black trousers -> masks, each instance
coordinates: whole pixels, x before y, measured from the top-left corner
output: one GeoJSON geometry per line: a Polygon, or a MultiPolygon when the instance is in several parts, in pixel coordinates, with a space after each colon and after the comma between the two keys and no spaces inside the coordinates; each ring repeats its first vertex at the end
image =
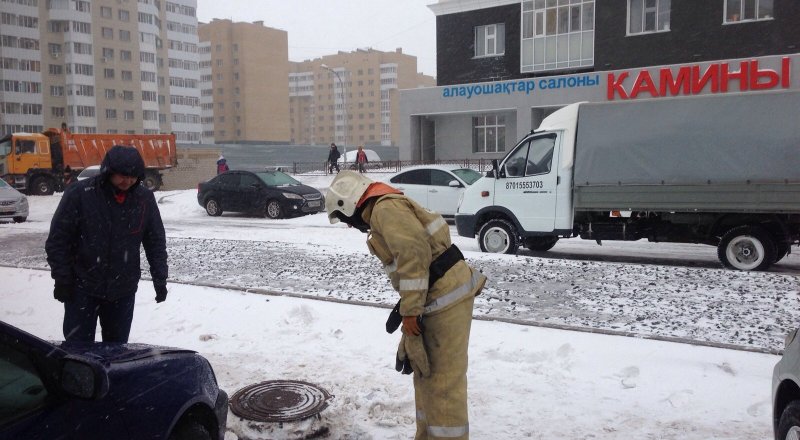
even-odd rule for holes
{"type": "Polygon", "coordinates": [[[115,301],[107,301],[76,291],[72,299],[64,303],[63,333],[66,341],[94,342],[98,318],[100,323],[103,342],[115,342],[126,343],[128,340],[132,322],[135,299],[135,294],[124,297],[115,301]]]}

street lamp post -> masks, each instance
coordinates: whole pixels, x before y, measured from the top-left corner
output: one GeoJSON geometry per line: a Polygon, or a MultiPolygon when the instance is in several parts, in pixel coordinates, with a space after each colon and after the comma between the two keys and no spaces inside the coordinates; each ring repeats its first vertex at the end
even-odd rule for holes
{"type": "Polygon", "coordinates": [[[347,154],[346,144],[347,140],[348,120],[348,115],[346,101],[346,96],[343,82],[338,72],[325,64],[321,64],[320,67],[333,73],[336,77],[339,83],[342,95],[342,99],[344,114],[344,132],[343,153],[343,164],[346,170],[347,164],[347,159],[346,152],[347,154]]]}

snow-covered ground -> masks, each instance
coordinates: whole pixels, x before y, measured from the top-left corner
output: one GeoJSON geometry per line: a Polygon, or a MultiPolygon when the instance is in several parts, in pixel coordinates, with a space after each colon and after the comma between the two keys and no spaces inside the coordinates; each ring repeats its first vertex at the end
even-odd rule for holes
{"type": "MultiPolygon", "coordinates": [[[[767,439],[770,435],[770,378],[776,355],[649,340],[644,338],[685,339],[767,351],[781,350],[785,334],[800,322],[798,303],[800,252],[793,253],[768,273],[744,273],[720,269],[713,247],[677,244],[605,243],[603,248],[584,240],[563,240],[549,253],[534,254],[522,250],[518,256],[480,254],[476,240],[457,236],[453,228],[453,239],[473,265],[484,271],[491,281],[476,303],[470,361],[470,408],[472,438],[535,439],[585,438],[606,439],[767,439]],[[632,338],[484,321],[488,319],[636,335],[632,338]]],[[[157,193],[167,232],[170,260],[170,297],[156,306],[149,282],[141,282],[131,340],[191,348],[210,358],[222,387],[231,393],[245,385],[271,379],[295,379],[318,383],[336,396],[320,422],[330,426],[332,439],[404,439],[413,436],[413,393],[410,379],[393,371],[397,336],[383,333],[386,309],[353,304],[390,305],[397,300],[377,261],[367,253],[363,234],[340,225],[329,225],[324,214],[276,221],[233,214],[212,218],[197,204],[195,190],[157,193]],[[305,296],[352,302],[343,304],[299,298],[305,296]],[[296,297],[247,293],[247,289],[296,297]]],[[[0,318],[46,339],[61,339],[62,308],[52,297],[52,282],[47,269],[42,246],[60,196],[31,198],[31,215],[25,224],[0,224],[0,266],[5,288],[0,291],[0,318]]],[[[256,436],[231,414],[229,438],[292,438],[287,428],[256,436]]],[[[325,190],[331,177],[300,177],[306,183],[325,190]]]]}

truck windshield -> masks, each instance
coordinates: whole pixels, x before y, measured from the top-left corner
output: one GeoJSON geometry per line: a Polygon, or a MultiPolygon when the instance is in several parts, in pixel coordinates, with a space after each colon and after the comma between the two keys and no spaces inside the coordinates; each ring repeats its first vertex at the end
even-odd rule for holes
{"type": "Polygon", "coordinates": [[[11,151],[11,144],[12,146],[11,140],[12,140],[10,136],[8,136],[0,140],[0,159],[4,159],[11,151]]]}

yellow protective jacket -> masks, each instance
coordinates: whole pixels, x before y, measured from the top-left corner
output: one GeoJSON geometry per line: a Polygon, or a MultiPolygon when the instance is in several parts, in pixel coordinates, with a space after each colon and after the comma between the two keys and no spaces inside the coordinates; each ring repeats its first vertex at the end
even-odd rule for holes
{"type": "Polygon", "coordinates": [[[399,194],[389,194],[380,197],[364,209],[361,217],[371,226],[367,244],[372,254],[380,259],[389,278],[401,297],[400,312],[401,316],[416,316],[437,314],[480,292],[487,279],[484,275],[474,270],[462,260],[457,263],[429,289],[429,268],[432,261],[451,246],[449,227],[441,215],[427,210],[406,196],[399,194]]]}

